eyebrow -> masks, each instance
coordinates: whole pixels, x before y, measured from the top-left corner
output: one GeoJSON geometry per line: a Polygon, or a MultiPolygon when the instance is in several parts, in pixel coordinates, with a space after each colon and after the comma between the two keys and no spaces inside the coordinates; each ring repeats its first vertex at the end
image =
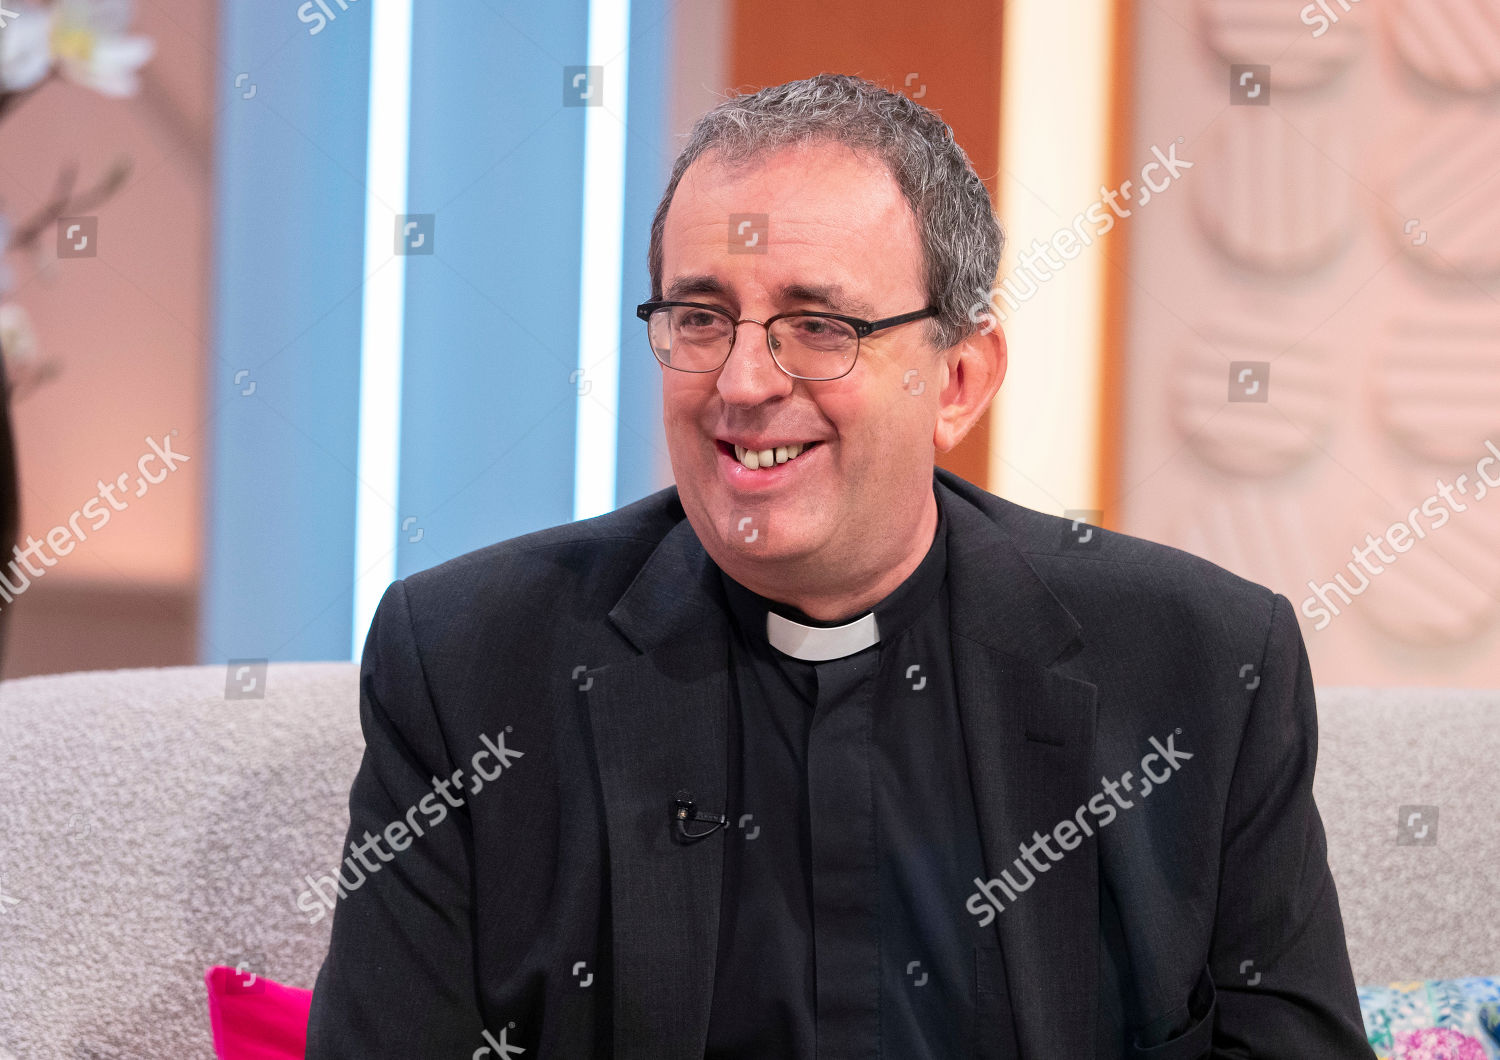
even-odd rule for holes
{"type": "MultiPolygon", "coordinates": [[[[869,304],[851,295],[838,284],[788,283],[780,286],[774,293],[778,304],[794,302],[817,303],[827,307],[829,311],[869,318],[874,318],[874,310],[869,304]]],[[[669,284],[664,293],[664,300],[686,300],[694,296],[717,296],[729,300],[731,293],[727,286],[717,277],[710,273],[678,277],[669,284]]]]}

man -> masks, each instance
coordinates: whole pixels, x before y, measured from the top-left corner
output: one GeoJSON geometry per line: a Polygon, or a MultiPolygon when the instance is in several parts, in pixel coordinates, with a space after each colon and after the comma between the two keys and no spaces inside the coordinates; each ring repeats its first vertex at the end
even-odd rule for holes
{"type": "Polygon", "coordinates": [[[727,101],[701,119],[677,163],[653,225],[645,332],[662,369],[665,429],[676,485],[611,514],[505,541],[391,585],[370,628],[360,679],[366,754],[351,794],[350,849],[372,870],[346,880],[311,1010],[308,1057],[400,1056],[835,1057],[1368,1057],[1312,786],[1315,751],[1314,689],[1293,610],[1285,599],[1182,552],[1022,509],[933,466],[983,415],[1006,371],[1003,333],[971,323],[972,292],[990,290],[1002,242],[985,190],[947,126],[921,106],[857,78],[823,75],[727,101]],[[765,215],[759,241],[730,217],[765,215]]]}

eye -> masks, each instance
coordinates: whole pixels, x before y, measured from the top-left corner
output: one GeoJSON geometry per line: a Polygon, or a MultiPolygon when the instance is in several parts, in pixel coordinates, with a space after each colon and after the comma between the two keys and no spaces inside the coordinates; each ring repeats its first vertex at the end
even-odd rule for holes
{"type": "Polygon", "coordinates": [[[790,339],[809,348],[823,350],[842,349],[857,340],[854,330],[845,323],[835,319],[812,316],[797,316],[784,319],[784,324],[788,327],[790,339]]]}
{"type": "Polygon", "coordinates": [[[708,309],[689,306],[673,306],[671,310],[672,332],[680,342],[698,344],[714,344],[723,342],[732,332],[732,322],[725,316],[708,309]]]}

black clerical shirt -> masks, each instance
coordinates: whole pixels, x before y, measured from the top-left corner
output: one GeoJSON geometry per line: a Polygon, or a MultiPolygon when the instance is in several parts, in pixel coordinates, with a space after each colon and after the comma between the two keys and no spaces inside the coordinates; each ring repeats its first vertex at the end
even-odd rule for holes
{"type": "Polygon", "coordinates": [[[883,1057],[905,1060],[973,1055],[977,934],[963,901],[984,869],[952,673],[948,626],[946,520],[939,495],[939,524],[927,555],[909,577],[874,607],[879,641],[842,658],[806,663],[771,646],[766,629],[767,608],[807,626],[837,626],[762,597],[719,572],[732,613],[731,664],[737,709],[730,725],[729,813],[718,959],[706,1058],[883,1057]]]}

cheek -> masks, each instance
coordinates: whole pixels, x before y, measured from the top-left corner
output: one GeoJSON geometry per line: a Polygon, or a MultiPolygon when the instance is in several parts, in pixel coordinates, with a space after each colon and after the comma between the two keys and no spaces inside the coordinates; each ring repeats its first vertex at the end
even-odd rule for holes
{"type": "Polygon", "coordinates": [[[679,385],[667,385],[663,391],[663,417],[669,432],[680,433],[690,428],[693,424],[699,404],[688,391],[679,385]]]}
{"type": "Polygon", "coordinates": [[[693,379],[685,379],[686,386],[675,380],[664,386],[662,395],[663,407],[663,421],[670,457],[674,466],[695,468],[714,463],[715,451],[705,432],[713,420],[704,413],[708,392],[693,379]]]}
{"type": "Polygon", "coordinates": [[[840,466],[850,479],[859,479],[862,491],[874,496],[903,490],[910,479],[906,470],[923,459],[922,440],[930,438],[925,395],[911,395],[893,381],[889,388],[897,397],[883,401],[871,397],[839,407],[825,402],[824,408],[842,443],[838,457],[840,466]]]}

